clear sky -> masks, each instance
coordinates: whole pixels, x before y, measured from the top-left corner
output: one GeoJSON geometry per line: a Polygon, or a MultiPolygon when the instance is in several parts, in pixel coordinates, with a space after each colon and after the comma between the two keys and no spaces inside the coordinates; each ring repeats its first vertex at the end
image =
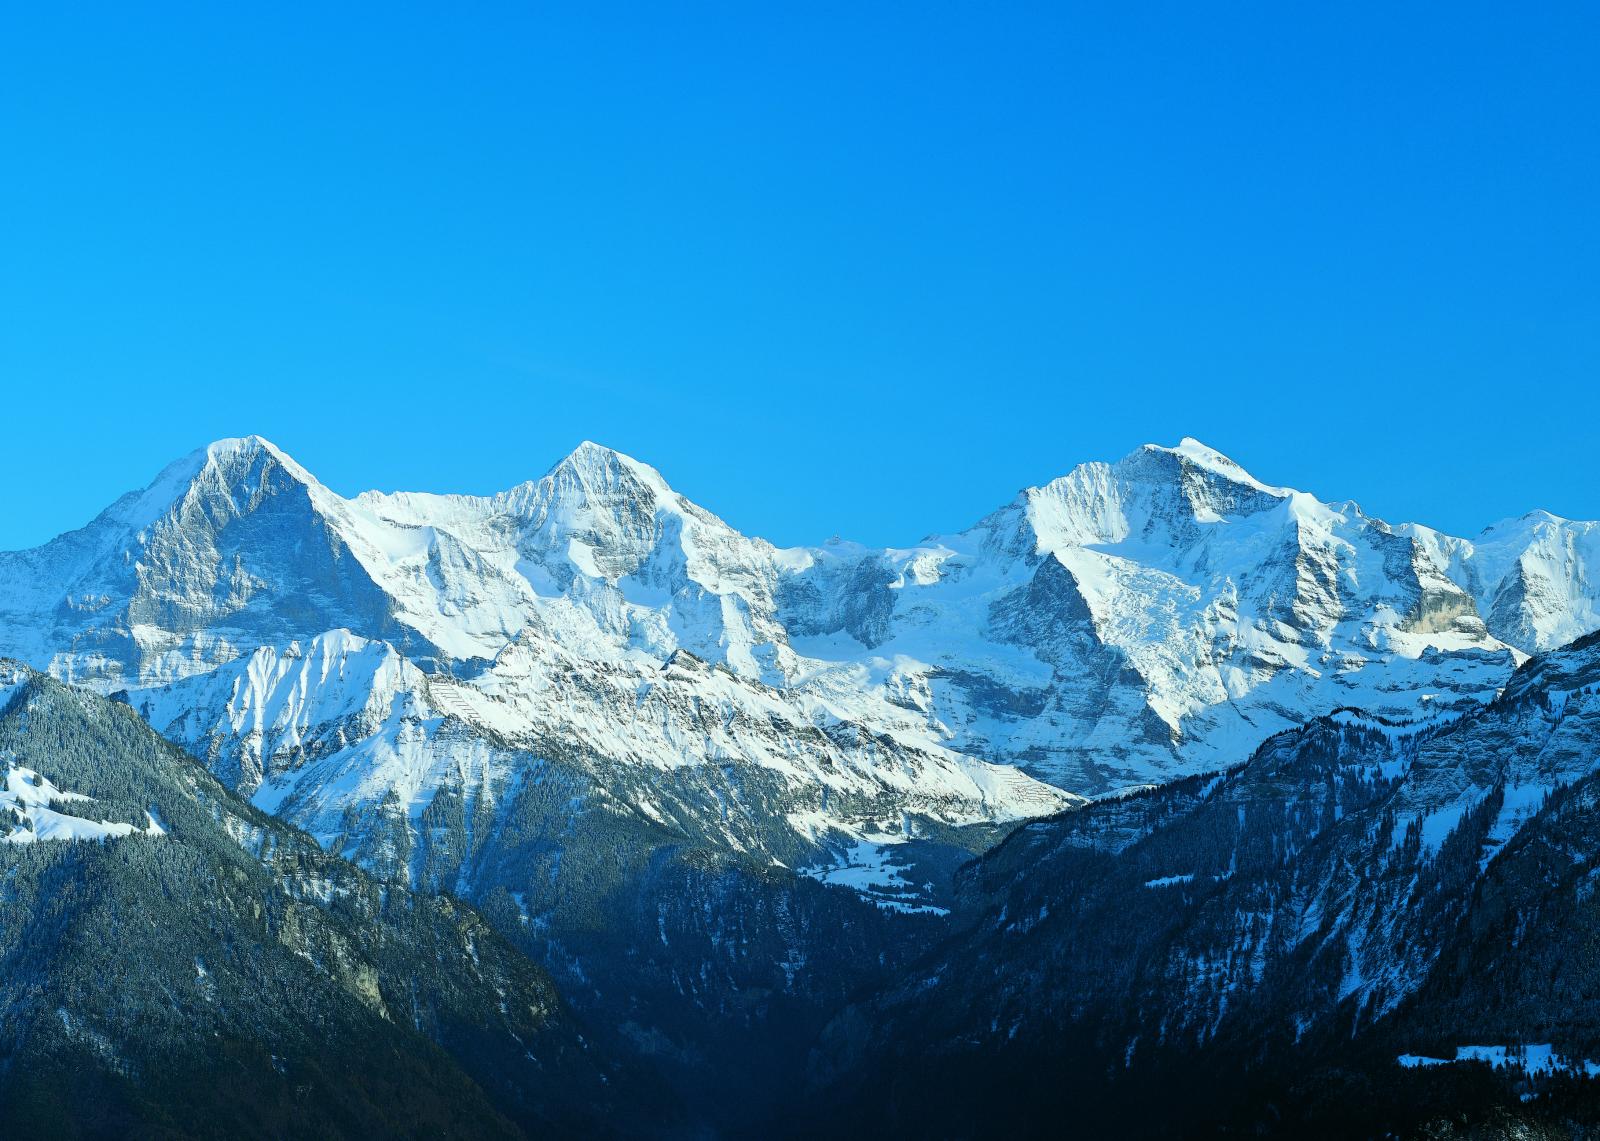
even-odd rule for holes
{"type": "Polygon", "coordinates": [[[844,536],[886,545],[957,527],[1074,464],[1193,434],[1267,479],[1464,533],[1533,507],[1600,518],[1600,5],[1580,4],[921,3],[909,4],[9,4],[0,21],[0,548],[30,545],[78,524],[175,457],[221,435],[266,434],[342,493],[371,487],[488,492],[536,475],[586,437],[652,461],[681,490],[742,528],[790,544],[844,536]]]}

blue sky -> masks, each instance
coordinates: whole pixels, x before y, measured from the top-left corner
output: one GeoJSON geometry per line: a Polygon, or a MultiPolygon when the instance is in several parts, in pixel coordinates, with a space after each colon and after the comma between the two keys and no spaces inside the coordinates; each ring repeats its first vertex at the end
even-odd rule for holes
{"type": "Polygon", "coordinates": [[[0,19],[0,309],[0,547],[29,545],[76,524],[207,439],[259,431],[292,452],[334,489],[494,490],[540,473],[584,437],[634,453],[737,526],[789,544],[845,536],[890,544],[957,527],[1077,462],[1194,434],[1265,478],[1464,533],[1533,507],[1599,518],[1600,314],[1600,10],[1592,5],[926,4],[685,5],[8,5],[0,19]]]}

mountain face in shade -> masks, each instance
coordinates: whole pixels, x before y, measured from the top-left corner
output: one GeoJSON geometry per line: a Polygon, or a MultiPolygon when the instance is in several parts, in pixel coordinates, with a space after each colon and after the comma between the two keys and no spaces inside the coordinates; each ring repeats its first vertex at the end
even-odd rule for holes
{"type": "Polygon", "coordinates": [[[1027,825],[961,873],[958,897],[964,927],[889,992],[836,1018],[814,1103],[862,1113],[861,1124],[912,1131],[921,1126],[977,1135],[1035,1132],[1061,1102],[1095,1106],[1081,1121],[1091,1135],[1115,1125],[1120,1135],[1249,1134],[1409,1137],[1429,1120],[1527,1103],[1534,1118],[1593,1120],[1600,1045],[1600,962],[1593,953],[1600,846],[1600,635],[1526,662],[1491,705],[1448,723],[1399,725],[1347,710],[1274,737],[1244,764],[1027,825]],[[991,1096],[956,1107],[938,1091],[954,1080],[983,1083],[991,1096]],[[1512,1056],[1510,1068],[1451,1068],[1463,1057],[1512,1056]]]}
{"type": "Polygon", "coordinates": [[[238,798],[123,707],[0,660],[0,974],[0,1116],[6,1136],[459,1136],[587,1135],[626,1121],[627,1076],[586,1045],[546,973],[496,935],[484,918],[458,902],[408,893],[379,882],[238,798]]]}

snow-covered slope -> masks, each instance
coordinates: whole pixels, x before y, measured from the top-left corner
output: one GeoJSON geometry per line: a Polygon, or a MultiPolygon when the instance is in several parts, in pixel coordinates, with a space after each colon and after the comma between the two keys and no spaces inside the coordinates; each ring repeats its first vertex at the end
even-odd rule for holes
{"type": "Polygon", "coordinates": [[[424,814],[441,794],[462,802],[469,846],[502,832],[524,786],[557,769],[580,790],[566,806],[574,819],[592,810],[616,813],[695,840],[788,862],[814,849],[871,836],[890,843],[948,827],[1001,822],[1058,811],[1074,799],[1009,767],[987,764],[932,744],[918,745],[909,730],[900,740],[841,719],[813,694],[768,687],[679,650],[664,663],[623,660],[598,668],[543,638],[528,636],[506,647],[491,668],[469,682],[421,672],[388,645],[338,630],[283,649],[265,648],[207,674],[130,695],[130,701],[162,734],[184,746],[260,806],[289,817],[330,846],[368,864],[390,866],[410,883],[425,879],[428,851],[408,841],[426,829],[424,814]]]}
{"type": "Polygon", "coordinates": [[[54,841],[102,841],[137,834],[160,836],[165,832],[148,812],[144,827],[125,822],[92,819],[94,798],[57,788],[49,779],[33,770],[7,762],[0,774],[0,843],[28,843],[54,841]]]}
{"type": "Polygon", "coordinates": [[[1592,534],[1586,525],[1523,521],[1468,543],[1262,483],[1198,441],[1140,449],[1115,464],[1090,463],[1018,497],[968,530],[905,549],[874,550],[843,543],[787,551],[741,534],[672,490],[652,467],[585,443],[541,478],[492,497],[332,492],[271,444],[255,437],[219,442],[177,463],[84,528],[31,551],[0,555],[0,649],[102,690],[129,689],[132,703],[231,782],[344,844],[375,811],[416,820],[440,787],[502,787],[550,752],[653,776],[630,789],[628,811],[668,818],[650,781],[723,820],[725,843],[762,846],[717,799],[708,774],[748,765],[785,787],[780,814],[791,834],[881,835],[897,808],[935,823],[1016,819],[1070,802],[1017,770],[1087,796],[1217,766],[1244,755],[1268,734],[1343,704],[1408,718],[1469,704],[1495,693],[1521,654],[1600,621],[1587,571],[1592,534]]]}
{"type": "Polygon", "coordinates": [[[1600,523],[1566,520],[1541,510],[1488,527],[1476,540],[1454,539],[1418,528],[1411,529],[1453,581],[1472,594],[1492,634],[1530,653],[1556,648],[1600,627],[1600,523]]]}

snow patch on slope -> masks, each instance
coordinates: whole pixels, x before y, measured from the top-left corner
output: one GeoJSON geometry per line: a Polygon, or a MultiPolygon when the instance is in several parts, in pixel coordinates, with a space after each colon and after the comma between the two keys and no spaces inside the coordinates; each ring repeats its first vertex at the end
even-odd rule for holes
{"type": "Polygon", "coordinates": [[[65,810],[68,806],[83,805],[86,812],[93,801],[91,797],[60,789],[36,771],[19,766],[11,766],[6,770],[4,786],[0,795],[0,842],[19,844],[50,841],[85,841],[96,842],[133,835],[163,836],[165,832],[150,813],[146,812],[146,826],[141,828],[129,823],[97,821],[65,810]]]}

